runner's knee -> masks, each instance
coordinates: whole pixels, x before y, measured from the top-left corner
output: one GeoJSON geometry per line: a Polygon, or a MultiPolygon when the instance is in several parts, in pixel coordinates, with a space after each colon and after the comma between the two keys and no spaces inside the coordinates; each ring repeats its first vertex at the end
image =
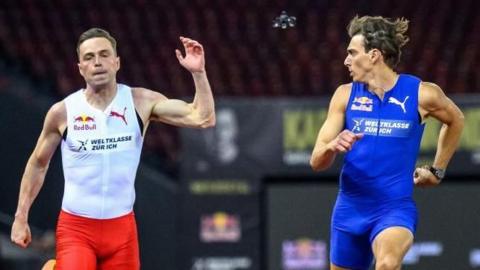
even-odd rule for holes
{"type": "Polygon", "coordinates": [[[391,255],[387,255],[377,259],[376,264],[376,270],[396,270],[400,269],[401,263],[401,259],[391,255]]]}

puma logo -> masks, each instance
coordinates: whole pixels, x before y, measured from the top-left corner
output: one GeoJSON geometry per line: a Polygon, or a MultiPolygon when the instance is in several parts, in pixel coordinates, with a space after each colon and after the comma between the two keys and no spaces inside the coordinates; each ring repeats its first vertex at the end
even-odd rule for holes
{"type": "Polygon", "coordinates": [[[110,114],[110,117],[117,117],[123,120],[123,121],[127,126],[128,124],[125,117],[125,113],[127,108],[125,106],[123,113],[124,114],[121,114],[112,110],[110,114]]]}
{"type": "Polygon", "coordinates": [[[400,106],[404,113],[406,113],[405,104],[409,97],[410,96],[406,96],[403,102],[401,102],[395,98],[393,97],[389,97],[388,103],[392,103],[396,105],[400,106]]]}

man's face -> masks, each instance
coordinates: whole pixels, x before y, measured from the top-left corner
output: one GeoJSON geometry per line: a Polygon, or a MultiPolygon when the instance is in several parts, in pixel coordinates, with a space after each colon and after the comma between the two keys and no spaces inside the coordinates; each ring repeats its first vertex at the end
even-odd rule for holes
{"type": "Polygon", "coordinates": [[[79,61],[78,65],[80,73],[84,78],[87,84],[95,88],[104,86],[115,80],[116,74],[120,67],[120,61],[115,52],[110,42],[105,38],[100,37],[98,38],[92,38],[85,41],[79,46],[79,61]]]}
{"type": "Polygon", "coordinates": [[[373,63],[372,50],[368,52],[365,51],[364,43],[364,39],[363,35],[356,35],[351,38],[351,40],[347,49],[347,56],[343,64],[348,68],[353,81],[366,82],[367,76],[373,67],[373,63]]]}

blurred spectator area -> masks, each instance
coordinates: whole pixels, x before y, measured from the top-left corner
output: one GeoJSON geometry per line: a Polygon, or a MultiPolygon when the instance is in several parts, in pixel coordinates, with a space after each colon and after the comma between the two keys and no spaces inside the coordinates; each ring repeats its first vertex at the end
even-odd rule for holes
{"type": "Polygon", "coordinates": [[[49,81],[59,96],[64,96],[85,85],[78,73],[75,47],[79,34],[91,27],[101,27],[107,29],[118,41],[118,49],[122,64],[118,80],[134,86],[142,86],[160,91],[170,97],[190,96],[193,90],[190,75],[179,66],[173,50],[180,47],[178,36],[183,35],[199,40],[206,49],[208,73],[216,96],[314,96],[331,94],[338,84],[349,80],[347,72],[343,66],[348,38],[345,30],[349,20],[356,14],[363,15],[367,14],[394,17],[403,16],[411,21],[409,33],[411,40],[404,49],[403,60],[398,70],[415,74],[426,80],[436,82],[448,92],[464,93],[477,91],[480,87],[480,69],[474,67],[479,59],[480,16],[476,15],[480,4],[474,0],[409,0],[403,1],[295,0],[178,0],[174,1],[120,0],[115,1],[103,0],[2,0],[0,4],[0,48],[4,56],[19,63],[36,79],[49,81]],[[297,17],[297,26],[292,29],[281,30],[272,28],[272,20],[283,10],[297,17]]]}
{"type": "MultiPolygon", "coordinates": [[[[298,0],[294,1],[282,0],[115,0],[1,0],[0,5],[0,56],[13,67],[27,73],[38,86],[38,90],[59,99],[85,86],[77,67],[76,44],[79,34],[92,27],[106,28],[117,39],[121,65],[119,80],[132,86],[140,86],[156,90],[172,98],[181,98],[192,95],[194,91],[191,75],[178,64],[173,50],[182,46],[177,38],[181,35],[201,41],[206,51],[207,72],[216,97],[227,96],[274,96],[289,97],[330,95],[338,85],[350,81],[343,63],[349,39],[346,32],[347,23],[355,15],[380,15],[390,17],[404,17],[410,20],[410,41],[404,49],[399,71],[416,74],[425,80],[436,82],[448,93],[476,93],[480,88],[479,50],[480,18],[477,14],[480,2],[473,0],[407,0],[403,1],[371,0],[298,0]],[[298,18],[296,27],[283,30],[272,28],[272,20],[283,11],[298,18]]],[[[146,155],[160,166],[174,172],[178,156],[178,137],[174,129],[161,125],[152,125],[145,141],[146,155]]]]}

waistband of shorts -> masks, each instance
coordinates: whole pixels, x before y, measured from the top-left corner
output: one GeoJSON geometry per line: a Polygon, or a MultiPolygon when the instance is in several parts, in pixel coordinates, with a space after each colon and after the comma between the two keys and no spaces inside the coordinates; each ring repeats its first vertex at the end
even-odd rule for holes
{"type": "Polygon", "coordinates": [[[134,211],[132,211],[128,213],[127,214],[112,218],[104,219],[102,219],[87,217],[71,213],[68,212],[62,209],[60,211],[59,218],[72,219],[82,220],[95,221],[118,221],[120,220],[133,218],[135,216],[134,211]]]}

